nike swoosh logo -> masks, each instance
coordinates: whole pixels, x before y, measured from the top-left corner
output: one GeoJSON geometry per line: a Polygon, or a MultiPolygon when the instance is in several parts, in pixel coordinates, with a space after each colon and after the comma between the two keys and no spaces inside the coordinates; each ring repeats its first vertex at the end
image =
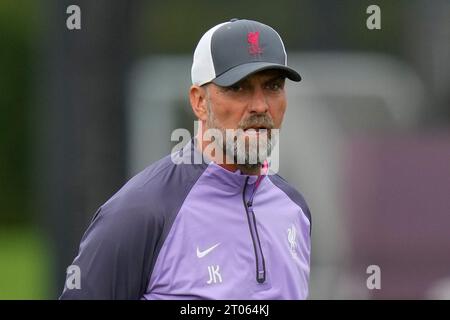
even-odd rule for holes
{"type": "Polygon", "coordinates": [[[197,257],[200,258],[201,258],[207,255],[218,246],[221,244],[219,243],[218,243],[213,246],[203,251],[200,251],[198,247],[197,248],[197,257]]]}

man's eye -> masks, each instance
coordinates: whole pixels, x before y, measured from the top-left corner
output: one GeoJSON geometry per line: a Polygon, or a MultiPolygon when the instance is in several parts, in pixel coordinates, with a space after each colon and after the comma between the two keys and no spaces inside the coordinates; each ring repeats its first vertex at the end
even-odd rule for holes
{"type": "Polygon", "coordinates": [[[273,83],[272,83],[268,85],[269,89],[274,91],[278,91],[278,90],[282,89],[282,84],[277,82],[273,83]]]}
{"type": "Polygon", "coordinates": [[[242,90],[242,85],[238,84],[237,84],[230,86],[229,89],[234,92],[238,92],[242,90]]]}

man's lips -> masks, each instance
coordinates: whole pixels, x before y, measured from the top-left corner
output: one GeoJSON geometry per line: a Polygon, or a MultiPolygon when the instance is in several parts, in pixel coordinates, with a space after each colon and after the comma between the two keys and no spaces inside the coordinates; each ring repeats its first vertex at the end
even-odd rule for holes
{"type": "Polygon", "coordinates": [[[259,130],[270,130],[270,128],[262,126],[256,126],[254,127],[249,127],[245,129],[244,130],[244,131],[253,130],[259,132],[259,130]]]}

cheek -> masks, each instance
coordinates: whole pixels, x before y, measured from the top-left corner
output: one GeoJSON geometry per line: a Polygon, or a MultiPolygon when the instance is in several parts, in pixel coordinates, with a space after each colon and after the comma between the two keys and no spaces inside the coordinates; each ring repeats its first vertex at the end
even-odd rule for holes
{"type": "Polygon", "coordinates": [[[216,120],[220,123],[222,127],[231,129],[236,128],[242,117],[244,113],[245,109],[239,106],[238,104],[224,101],[217,101],[214,105],[214,109],[216,120]]]}
{"type": "Polygon", "coordinates": [[[271,115],[274,122],[276,128],[280,128],[287,107],[287,103],[285,98],[279,98],[281,99],[276,99],[271,105],[271,115]]]}

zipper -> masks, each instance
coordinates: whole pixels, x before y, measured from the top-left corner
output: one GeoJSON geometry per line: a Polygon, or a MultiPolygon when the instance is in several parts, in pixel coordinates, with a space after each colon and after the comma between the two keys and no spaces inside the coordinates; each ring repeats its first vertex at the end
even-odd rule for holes
{"type": "Polygon", "coordinates": [[[243,191],[243,201],[246,212],[247,219],[252,240],[253,244],[256,261],[256,279],[258,283],[262,283],[265,281],[266,277],[265,261],[260,242],[257,228],[256,224],[256,220],[253,208],[253,198],[256,192],[259,181],[255,182],[255,186],[252,194],[248,202],[245,197],[247,185],[249,177],[247,177],[245,183],[243,191]]]}

